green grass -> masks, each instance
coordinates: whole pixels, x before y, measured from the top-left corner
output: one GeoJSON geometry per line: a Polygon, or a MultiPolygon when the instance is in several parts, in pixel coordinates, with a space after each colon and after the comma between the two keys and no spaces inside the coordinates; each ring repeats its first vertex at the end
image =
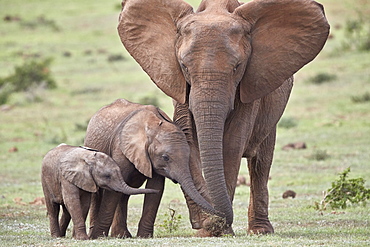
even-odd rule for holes
{"type": "MultiPolygon", "coordinates": [[[[207,238],[196,238],[190,226],[186,205],[179,186],[168,181],[156,223],[155,239],[121,239],[107,238],[84,242],[72,240],[70,227],[65,239],[50,238],[45,206],[28,204],[42,195],[40,176],[41,159],[47,151],[62,141],[76,146],[82,144],[84,135],[83,127],[91,116],[101,107],[119,98],[139,102],[148,98],[156,102],[172,117],[172,101],[161,92],[127,53],[120,42],[116,29],[120,1],[40,1],[0,0],[0,78],[11,74],[15,67],[30,59],[52,57],[51,72],[58,86],[56,90],[40,92],[43,102],[30,102],[26,93],[14,93],[8,101],[8,110],[0,110],[0,246],[210,246],[370,246],[370,207],[350,207],[344,210],[318,212],[313,209],[314,203],[323,200],[322,191],[326,190],[344,169],[351,167],[350,178],[362,177],[367,181],[365,186],[370,188],[370,105],[369,101],[354,103],[351,98],[369,93],[370,81],[370,52],[344,51],[340,49],[346,38],[343,28],[347,20],[355,17],[358,9],[368,14],[370,7],[365,0],[349,1],[322,0],[330,23],[332,36],[317,59],[298,72],[295,78],[295,85],[284,118],[294,120],[294,126],[279,128],[274,161],[269,182],[270,196],[270,219],[275,229],[275,234],[268,236],[251,236],[246,234],[249,187],[237,187],[234,204],[235,214],[234,229],[237,237],[207,238]],[[169,206],[182,216],[177,231],[170,233],[161,226],[169,212],[169,206]],[[332,81],[318,85],[306,82],[318,74],[336,75],[332,81]],[[284,151],[280,149],[286,144],[304,140],[308,149],[284,151]],[[282,199],[283,192],[289,189],[297,193],[296,199],[282,199]],[[324,150],[328,156],[323,160],[309,158],[319,150],[324,150]],[[7,22],[3,20],[6,15],[20,17],[20,21],[7,22]],[[124,60],[108,61],[111,56],[123,55],[124,60]],[[48,21],[40,21],[41,16],[48,21]],[[15,146],[18,151],[12,153],[15,146]]],[[[136,233],[143,196],[133,196],[131,200],[128,223],[132,233],[136,233]]],[[[249,176],[244,159],[240,174],[249,176]]],[[[194,7],[200,1],[193,0],[194,7]]]]}

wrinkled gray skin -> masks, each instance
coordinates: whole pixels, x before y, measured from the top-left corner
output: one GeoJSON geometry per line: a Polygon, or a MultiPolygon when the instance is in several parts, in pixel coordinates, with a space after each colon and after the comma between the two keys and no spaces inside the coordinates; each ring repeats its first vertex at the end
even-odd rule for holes
{"type": "MultiPolygon", "coordinates": [[[[88,126],[84,144],[88,146],[108,154],[118,163],[125,180],[131,187],[139,187],[146,181],[146,188],[160,190],[159,194],[145,194],[142,216],[140,220],[137,235],[139,237],[152,237],[155,219],[164,188],[164,181],[166,177],[181,185],[182,190],[186,192],[192,199],[196,203],[207,212],[215,214],[215,210],[199,193],[196,189],[189,170],[189,147],[184,134],[168,117],[165,113],[153,106],[136,104],[123,99],[119,99],[111,104],[100,109],[91,119],[88,126]]],[[[91,238],[107,235],[112,224],[111,236],[132,237],[127,227],[127,203],[130,196],[109,191],[101,191],[92,203],[90,224],[92,228],[89,234],[91,238]]]]}
{"type": "Polygon", "coordinates": [[[90,199],[91,193],[97,192],[99,187],[131,195],[145,193],[158,193],[158,190],[140,189],[132,188],[127,185],[124,180],[117,164],[106,154],[89,149],[62,144],[57,147],[49,151],[44,157],[42,165],[42,185],[50,223],[50,232],[53,237],[64,237],[71,218],[73,222],[73,238],[80,240],[84,240],[88,239],[85,223],[90,203],[90,199]],[[63,208],[63,213],[58,224],[58,217],[61,205],[63,208]]]}
{"type": "MultiPolygon", "coordinates": [[[[191,154],[190,165],[193,178],[199,191],[212,202],[215,208],[226,216],[226,232],[232,233],[233,211],[232,205],[241,158],[247,158],[251,181],[248,217],[248,232],[257,233],[273,233],[273,228],[268,218],[268,189],[267,184],[275,146],[276,126],[286,106],[293,83],[293,74],[317,56],[327,39],[329,28],[322,5],[310,0],[255,0],[242,4],[235,0],[203,0],[195,13],[191,6],[182,0],[125,0],[122,4],[122,10],[119,20],[118,31],[123,45],[160,89],[175,100],[174,120],[186,134],[190,146],[191,154]]],[[[206,216],[202,215],[195,204],[187,197],[192,227],[198,229],[203,227],[206,216]]]]}

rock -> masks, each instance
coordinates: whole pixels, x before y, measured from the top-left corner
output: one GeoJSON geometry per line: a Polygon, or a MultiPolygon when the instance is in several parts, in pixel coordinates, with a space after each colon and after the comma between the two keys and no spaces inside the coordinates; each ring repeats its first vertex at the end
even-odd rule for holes
{"type": "Polygon", "coordinates": [[[282,198],[286,199],[286,198],[290,197],[295,198],[296,196],[296,192],[295,192],[291,190],[288,190],[284,192],[282,196],[282,198]]]}
{"type": "Polygon", "coordinates": [[[18,152],[18,148],[14,146],[15,147],[11,147],[8,151],[8,152],[13,153],[14,152],[18,152]]]}
{"type": "Polygon", "coordinates": [[[286,145],[282,148],[282,150],[286,150],[299,149],[306,149],[307,147],[306,143],[304,142],[297,142],[295,143],[290,143],[286,145]]]}

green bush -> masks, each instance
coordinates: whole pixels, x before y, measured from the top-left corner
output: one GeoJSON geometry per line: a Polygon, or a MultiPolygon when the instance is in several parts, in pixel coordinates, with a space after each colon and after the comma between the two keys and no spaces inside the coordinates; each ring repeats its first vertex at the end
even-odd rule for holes
{"type": "Polygon", "coordinates": [[[365,182],[364,178],[347,179],[349,173],[351,168],[348,168],[342,172],[339,177],[336,181],[332,182],[332,187],[329,189],[321,203],[314,203],[316,204],[315,208],[318,210],[325,210],[328,204],[332,209],[343,209],[347,208],[349,202],[351,205],[358,204],[366,205],[366,201],[370,199],[370,189],[366,189],[364,186],[365,182]]]}
{"type": "Polygon", "coordinates": [[[121,54],[112,54],[108,56],[107,61],[110,62],[114,62],[121,61],[125,60],[125,57],[121,54]]]}
{"type": "Polygon", "coordinates": [[[0,105],[5,104],[8,100],[10,96],[14,91],[14,89],[13,85],[9,84],[1,85],[1,80],[0,83],[0,105]]]}
{"type": "Polygon", "coordinates": [[[38,61],[39,60],[33,60],[27,61],[23,64],[19,66],[16,66],[13,74],[9,76],[4,78],[0,78],[0,104],[5,104],[12,93],[17,92],[24,92],[32,90],[42,87],[48,89],[52,89],[56,88],[56,83],[52,76],[49,68],[52,61],[51,57],[46,59],[38,61]]]}
{"type": "Polygon", "coordinates": [[[359,11],[357,19],[356,17],[356,19],[347,20],[346,24],[345,25],[345,35],[347,40],[346,41],[343,45],[344,48],[348,50],[369,51],[370,51],[370,25],[369,23],[370,19],[367,17],[363,17],[367,15],[360,12],[359,11]]]}
{"type": "Polygon", "coordinates": [[[182,218],[183,217],[179,214],[180,215],[176,215],[176,210],[170,207],[169,208],[168,208],[170,212],[165,214],[166,219],[164,219],[162,224],[158,225],[162,228],[170,234],[171,234],[179,229],[179,225],[182,218]]]}
{"type": "Polygon", "coordinates": [[[308,158],[312,160],[321,161],[325,160],[329,158],[330,158],[330,156],[327,152],[326,150],[317,149],[313,151],[313,152],[308,158]]]}
{"type": "Polygon", "coordinates": [[[324,73],[319,73],[314,76],[311,77],[307,80],[310,82],[317,85],[332,81],[336,79],[337,77],[336,75],[323,72],[324,73]]]}
{"type": "Polygon", "coordinates": [[[355,103],[359,103],[370,102],[370,94],[369,92],[365,92],[364,94],[356,96],[352,96],[351,99],[352,102],[355,103]]]}

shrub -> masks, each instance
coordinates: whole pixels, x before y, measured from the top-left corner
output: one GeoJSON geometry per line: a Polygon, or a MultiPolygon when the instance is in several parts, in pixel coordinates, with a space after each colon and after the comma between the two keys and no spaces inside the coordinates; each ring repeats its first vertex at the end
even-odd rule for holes
{"type": "Polygon", "coordinates": [[[352,102],[355,103],[359,103],[370,102],[370,94],[369,92],[365,92],[364,94],[356,96],[352,96],[351,99],[352,102]]]}
{"type": "Polygon", "coordinates": [[[316,149],[318,150],[314,150],[313,153],[309,156],[308,157],[309,159],[318,161],[322,161],[327,159],[331,157],[330,156],[327,152],[326,150],[316,149]]]}
{"type": "Polygon", "coordinates": [[[49,67],[52,61],[51,57],[40,61],[35,60],[31,60],[26,62],[22,65],[16,66],[13,74],[9,76],[4,78],[0,78],[0,103],[3,104],[7,101],[10,95],[15,92],[29,92],[33,90],[39,89],[40,87],[50,89],[56,88],[56,83],[51,74],[49,67]]]}
{"type": "Polygon", "coordinates": [[[14,91],[14,87],[10,84],[4,84],[3,86],[1,80],[0,83],[0,105],[5,104],[8,100],[10,96],[14,91]]]}
{"type": "Polygon", "coordinates": [[[110,62],[114,62],[121,61],[125,60],[125,57],[121,54],[112,54],[108,56],[107,61],[110,62]]]}
{"type": "Polygon", "coordinates": [[[311,77],[307,80],[310,82],[314,84],[320,85],[321,84],[335,80],[337,77],[336,75],[332,74],[330,74],[325,72],[323,73],[319,73],[314,76],[311,77]]]}
{"type": "Polygon", "coordinates": [[[176,215],[176,210],[170,207],[168,208],[170,212],[165,214],[166,219],[162,221],[164,222],[158,226],[162,227],[170,234],[178,230],[180,222],[182,218],[183,217],[179,214],[180,215],[176,215]]]}
{"type": "Polygon", "coordinates": [[[366,51],[370,51],[370,30],[369,19],[365,14],[358,11],[358,15],[356,19],[347,20],[346,24],[345,25],[345,36],[347,39],[345,43],[343,45],[344,49],[351,50],[366,51]]]}
{"type": "Polygon", "coordinates": [[[365,182],[364,178],[346,179],[350,171],[350,167],[341,172],[339,177],[336,181],[332,182],[332,186],[325,195],[324,200],[320,203],[314,203],[316,204],[315,208],[319,210],[325,210],[328,204],[332,209],[339,209],[339,208],[343,209],[347,208],[349,202],[351,205],[358,204],[366,205],[366,201],[370,199],[370,189],[366,189],[364,186],[365,182]]]}

